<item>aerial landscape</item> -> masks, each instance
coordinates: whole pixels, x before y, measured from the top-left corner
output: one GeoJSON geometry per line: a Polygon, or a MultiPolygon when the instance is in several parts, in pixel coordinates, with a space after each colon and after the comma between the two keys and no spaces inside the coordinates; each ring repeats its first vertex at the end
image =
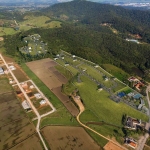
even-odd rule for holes
{"type": "Polygon", "coordinates": [[[134,150],[150,150],[150,4],[149,0],[93,0],[89,1],[83,0],[30,0],[16,0],[12,2],[11,0],[0,0],[0,150],[134,150]]]}

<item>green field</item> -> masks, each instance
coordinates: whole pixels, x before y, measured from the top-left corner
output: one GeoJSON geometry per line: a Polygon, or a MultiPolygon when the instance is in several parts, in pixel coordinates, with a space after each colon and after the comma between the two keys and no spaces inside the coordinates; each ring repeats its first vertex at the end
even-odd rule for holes
{"type": "Polygon", "coordinates": [[[104,69],[113,75],[117,78],[122,81],[126,80],[129,76],[130,75],[126,73],[126,72],[119,68],[113,65],[109,64],[104,64],[102,65],[104,69]]]}
{"type": "Polygon", "coordinates": [[[36,16],[30,15],[32,16],[26,16],[24,17],[24,21],[19,23],[20,29],[20,30],[24,30],[24,31],[28,30],[32,28],[40,28],[38,27],[50,28],[61,27],[61,22],[57,21],[49,21],[52,20],[48,17],[44,16],[36,16]],[[48,21],[48,23],[45,22],[48,21]]]}
{"type": "MultiPolygon", "coordinates": [[[[78,88],[80,92],[80,95],[84,103],[86,110],[87,111],[84,111],[80,118],[83,123],[86,123],[91,121],[100,122],[98,121],[103,121],[107,123],[110,123],[119,127],[122,128],[122,122],[121,122],[123,113],[128,115],[136,118],[141,119],[144,121],[148,121],[148,117],[142,113],[134,109],[123,103],[116,103],[108,98],[109,96],[109,94],[103,90],[104,91],[98,92],[97,93],[96,87],[97,89],[97,85],[89,80],[87,77],[82,76],[82,83],[76,83],[76,85],[78,88]]],[[[90,125],[91,127],[106,136],[113,136],[114,134],[114,130],[118,130],[114,127],[107,126],[103,125],[102,126],[94,125],[90,125]]],[[[123,134],[122,130],[119,130],[119,132],[119,133],[122,138],[123,134]]],[[[119,136],[119,135],[115,135],[115,137],[119,136]]]]}
{"type": "Polygon", "coordinates": [[[65,107],[61,107],[59,108],[58,108],[56,112],[52,113],[52,114],[41,119],[41,124],[40,126],[41,128],[48,125],[66,125],[73,126],[77,126],[79,125],[75,118],[67,111],[65,107]]]}
{"type": "Polygon", "coordinates": [[[0,36],[8,35],[12,35],[18,33],[18,31],[16,31],[12,28],[0,27],[0,36]]]}

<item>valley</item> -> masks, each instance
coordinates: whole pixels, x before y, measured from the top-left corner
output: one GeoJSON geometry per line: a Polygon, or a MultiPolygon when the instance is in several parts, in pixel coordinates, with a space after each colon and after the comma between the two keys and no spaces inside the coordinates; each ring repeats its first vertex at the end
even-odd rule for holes
{"type": "Polygon", "coordinates": [[[69,2],[55,4],[49,7],[35,10],[25,11],[16,10],[8,11],[8,9],[0,10],[0,51],[1,55],[0,64],[0,103],[1,113],[0,120],[2,125],[0,129],[1,134],[1,149],[39,149],[43,149],[47,150],[52,149],[74,149],[85,150],[83,149],[96,150],[103,149],[108,150],[112,147],[112,150],[134,149],[145,149],[149,148],[149,120],[150,108],[149,104],[150,60],[150,15],[149,11],[130,10],[117,6],[103,4],[87,1],[76,0],[69,2]]]}

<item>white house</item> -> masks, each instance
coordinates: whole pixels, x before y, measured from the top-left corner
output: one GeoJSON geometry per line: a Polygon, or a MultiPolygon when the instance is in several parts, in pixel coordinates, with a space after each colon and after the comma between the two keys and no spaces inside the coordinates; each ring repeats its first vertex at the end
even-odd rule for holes
{"type": "Polygon", "coordinates": [[[39,94],[41,93],[37,93],[33,95],[37,98],[35,99],[39,99],[43,97],[39,94]]]}

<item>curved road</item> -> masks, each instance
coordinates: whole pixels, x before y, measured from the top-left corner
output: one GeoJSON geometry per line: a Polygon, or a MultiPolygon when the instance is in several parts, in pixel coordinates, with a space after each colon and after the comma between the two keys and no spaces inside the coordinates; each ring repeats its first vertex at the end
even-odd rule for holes
{"type": "Polygon", "coordinates": [[[79,124],[85,128],[86,128],[100,136],[105,139],[111,142],[121,148],[125,150],[128,150],[126,148],[117,143],[103,135],[92,129],[81,122],[79,118],[83,111],[85,110],[83,105],[81,101],[78,99],[77,101],[73,96],[74,101],[76,102],[80,109],[80,112],[77,117],[77,122],[78,120],[79,124]]]}

